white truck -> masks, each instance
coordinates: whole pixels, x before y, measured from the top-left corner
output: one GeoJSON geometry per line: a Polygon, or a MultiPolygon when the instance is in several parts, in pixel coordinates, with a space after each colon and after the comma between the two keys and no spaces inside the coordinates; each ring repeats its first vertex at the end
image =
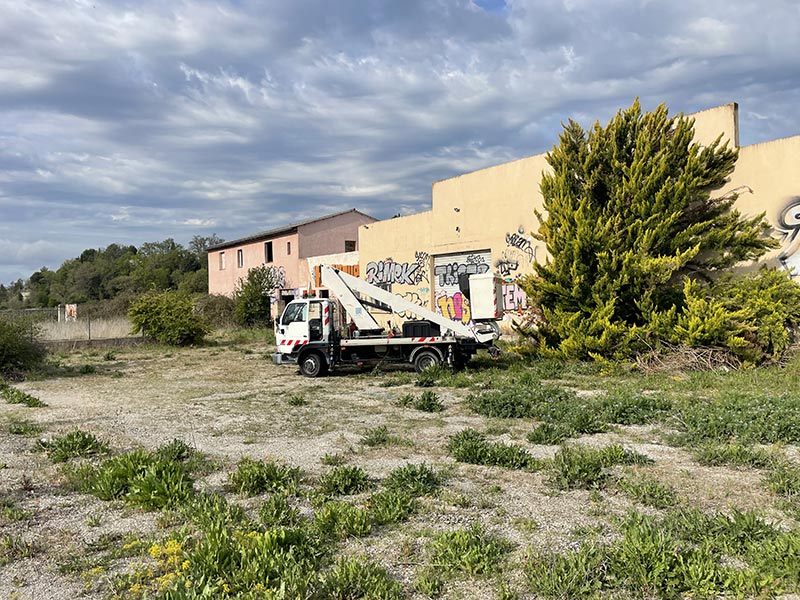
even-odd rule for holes
{"type": "Polygon", "coordinates": [[[277,352],[273,354],[274,364],[297,364],[305,377],[318,377],[340,365],[359,365],[381,362],[404,362],[412,364],[418,372],[435,365],[446,364],[456,367],[462,366],[480,349],[486,349],[495,354],[499,350],[492,344],[501,336],[497,322],[502,316],[502,282],[490,274],[475,274],[462,277],[461,290],[470,302],[472,320],[469,325],[454,321],[330,266],[321,266],[321,282],[335,298],[307,297],[289,302],[275,324],[277,352]],[[387,332],[378,323],[367,307],[402,315],[415,314],[419,320],[404,321],[401,332],[391,327],[387,332]]]}

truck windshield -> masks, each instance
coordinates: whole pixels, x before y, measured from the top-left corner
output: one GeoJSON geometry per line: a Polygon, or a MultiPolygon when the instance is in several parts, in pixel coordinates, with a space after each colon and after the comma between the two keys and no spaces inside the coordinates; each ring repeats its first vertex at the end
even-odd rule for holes
{"type": "Polygon", "coordinates": [[[302,302],[301,303],[289,304],[286,308],[281,319],[281,323],[284,325],[294,322],[304,322],[306,319],[306,312],[307,304],[302,302]]]}

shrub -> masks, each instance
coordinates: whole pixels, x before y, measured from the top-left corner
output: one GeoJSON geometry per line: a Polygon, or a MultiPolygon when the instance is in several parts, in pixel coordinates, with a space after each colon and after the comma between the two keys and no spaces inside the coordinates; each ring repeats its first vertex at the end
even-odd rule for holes
{"type": "Polygon", "coordinates": [[[109,445],[105,442],[100,440],[92,434],[79,430],[75,430],[63,435],[56,437],[49,441],[44,441],[40,442],[41,446],[46,450],[50,459],[56,462],[65,462],[70,459],[76,457],[85,457],[109,453],[109,445]]]}
{"type": "Polygon", "coordinates": [[[301,473],[299,469],[286,466],[271,462],[254,461],[248,458],[244,458],[239,462],[236,470],[230,477],[229,485],[235,492],[252,496],[266,492],[278,492],[286,494],[292,494],[296,492],[301,473]]]}
{"type": "Polygon", "coordinates": [[[328,495],[349,495],[359,493],[369,488],[371,484],[368,475],[359,467],[345,465],[336,467],[324,475],[320,479],[318,487],[321,493],[328,495]]]}
{"type": "Polygon", "coordinates": [[[233,296],[234,308],[234,316],[238,324],[245,326],[268,325],[271,319],[270,310],[270,293],[279,286],[281,275],[277,268],[272,266],[262,265],[250,269],[245,278],[239,279],[233,296]]]}
{"type": "Polygon", "coordinates": [[[36,327],[26,320],[9,320],[0,316],[0,378],[7,377],[16,377],[41,365],[45,355],[45,349],[35,341],[36,327]]]}
{"type": "Polygon", "coordinates": [[[236,320],[234,314],[234,302],[232,298],[222,295],[211,294],[199,296],[195,303],[195,309],[202,318],[216,328],[223,328],[235,326],[236,320]]]}
{"type": "Polygon", "coordinates": [[[133,326],[132,333],[141,333],[163,344],[181,346],[200,343],[210,331],[210,326],[195,310],[190,296],[174,291],[164,291],[147,293],[137,298],[132,304],[128,314],[133,326]]]}

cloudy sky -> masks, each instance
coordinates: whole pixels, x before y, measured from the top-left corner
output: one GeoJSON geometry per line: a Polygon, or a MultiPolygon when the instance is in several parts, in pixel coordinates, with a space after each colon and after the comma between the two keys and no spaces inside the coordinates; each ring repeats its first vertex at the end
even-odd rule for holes
{"type": "Polygon", "coordinates": [[[380,218],[428,209],[432,181],[550,149],[564,120],[571,117],[585,125],[606,120],[639,95],[646,109],[665,101],[673,112],[690,112],[734,101],[739,102],[742,145],[800,133],[800,3],[793,0],[315,0],[0,0],[0,283],[27,277],[42,266],[54,269],[86,248],[100,248],[114,242],[138,245],[171,237],[185,245],[192,236],[216,234],[226,239],[354,207],[380,218]]]}

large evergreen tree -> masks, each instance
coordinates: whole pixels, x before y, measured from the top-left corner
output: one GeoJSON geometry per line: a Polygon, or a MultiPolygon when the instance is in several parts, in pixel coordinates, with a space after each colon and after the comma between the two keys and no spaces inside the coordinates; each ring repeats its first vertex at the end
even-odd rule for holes
{"type": "Polygon", "coordinates": [[[547,324],[541,330],[543,344],[567,356],[584,357],[592,353],[607,356],[625,355],[647,339],[648,328],[659,314],[683,306],[685,278],[706,279],[740,261],[757,258],[776,243],[764,235],[767,225],[762,215],[747,219],[732,207],[737,194],[715,195],[733,169],[738,153],[718,139],[706,148],[694,142],[693,120],[680,116],[670,117],[664,104],[652,112],[643,114],[638,99],[629,109],[619,112],[605,128],[597,123],[587,132],[571,119],[547,159],[553,171],[543,175],[541,186],[546,214],[537,214],[540,224],[536,238],[544,242],[551,258],[522,283],[528,295],[543,308],[547,324]]]}

